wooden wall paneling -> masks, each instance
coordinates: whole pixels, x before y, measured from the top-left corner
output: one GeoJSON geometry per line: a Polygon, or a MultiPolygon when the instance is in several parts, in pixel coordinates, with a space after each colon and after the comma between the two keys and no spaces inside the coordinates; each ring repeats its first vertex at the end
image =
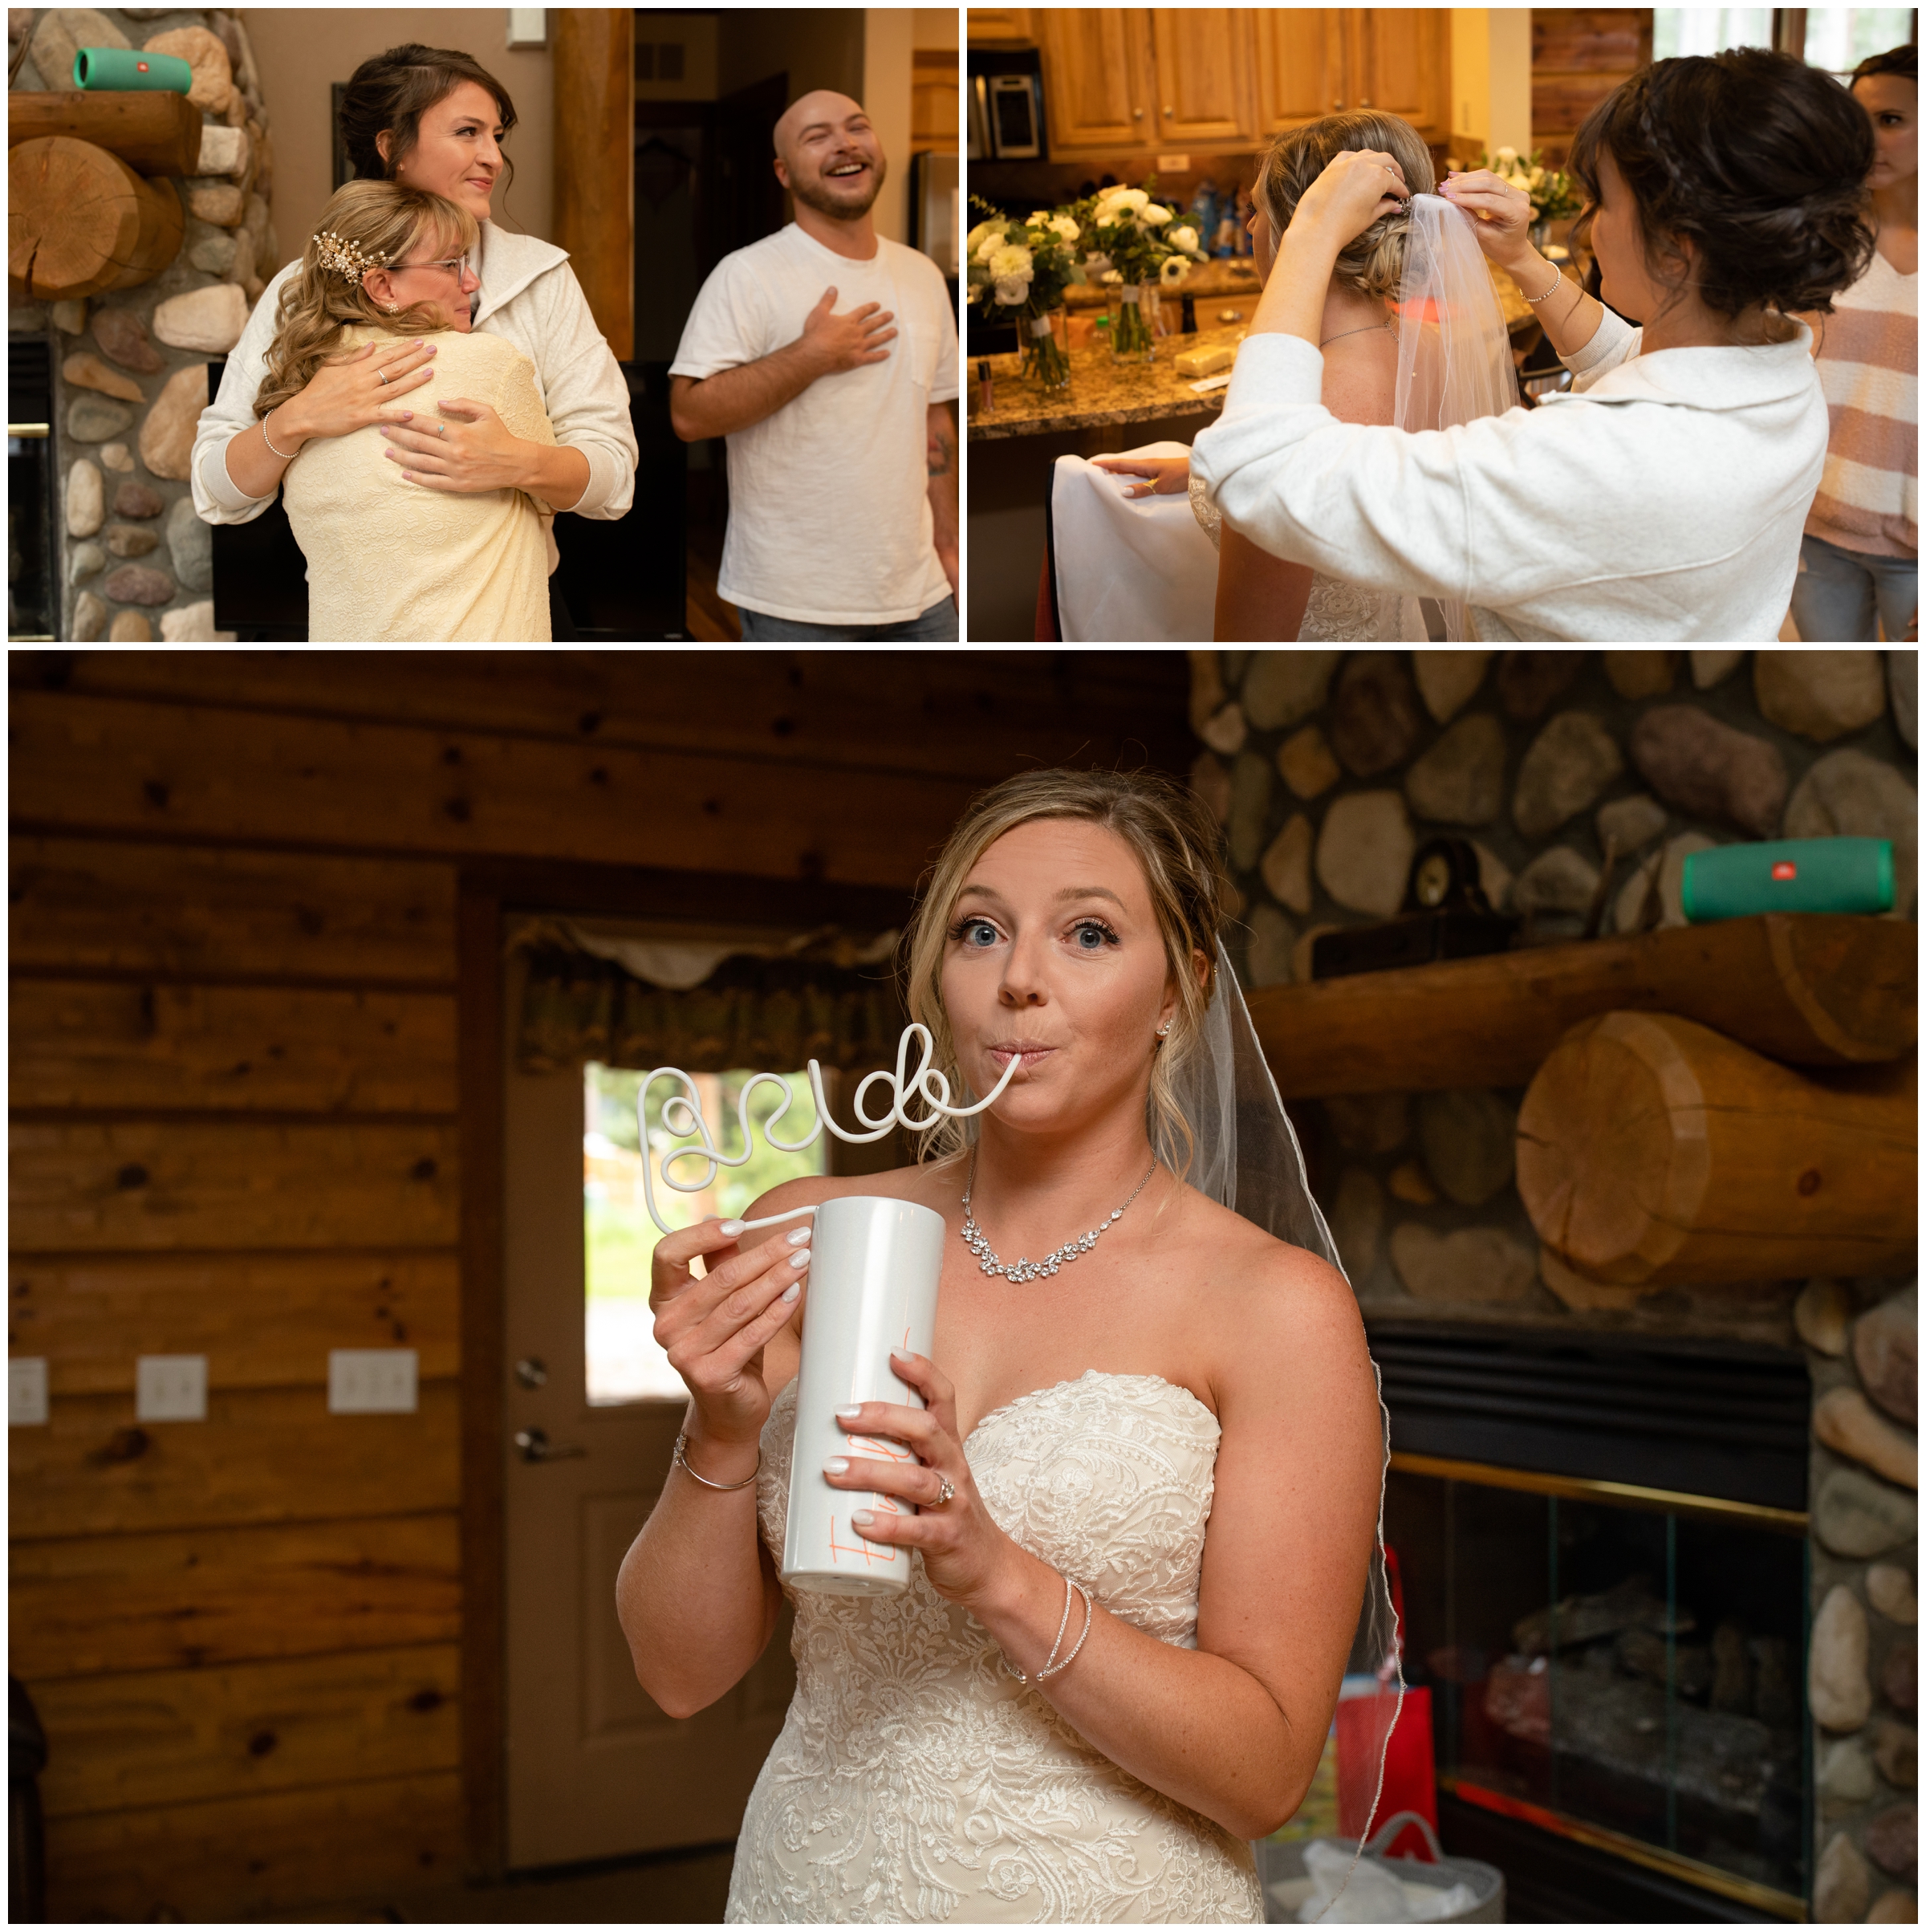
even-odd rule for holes
{"type": "Polygon", "coordinates": [[[460,1776],[452,1770],[409,1777],[363,1779],[327,1787],[52,1819],[47,1826],[51,1919],[217,1921],[314,1909],[332,1901],[367,1901],[372,1915],[396,1897],[454,1881],[460,1866],[460,1776]]]}
{"type": "Polygon", "coordinates": [[[459,1520],[454,1512],[341,1522],[17,1541],[10,1549],[9,1657],[14,1674],[33,1681],[104,1673],[175,1670],[279,1657],[456,1642],[461,1636],[459,1520]]]}
{"type": "Polygon", "coordinates": [[[596,323],[619,362],[631,360],[634,352],[634,14],[632,9],[557,9],[553,12],[554,166],[554,234],[557,245],[568,251],[596,323]]]}
{"type": "Polygon", "coordinates": [[[455,1104],[455,1001],[450,994],[26,979],[14,982],[10,998],[10,1100],[13,1109],[273,1111],[321,1113],[452,1113],[455,1104]]]}
{"type": "Polygon", "coordinates": [[[1569,152],[1571,140],[1592,109],[1620,83],[1652,59],[1652,9],[1575,8],[1532,10],[1532,143],[1544,150],[1547,165],[1562,165],[1569,152]]]}
{"type": "Polygon", "coordinates": [[[226,979],[254,978],[453,985],[455,872],[450,865],[18,836],[10,840],[9,959],[11,970],[112,971],[226,979]]]}
{"type": "Polygon", "coordinates": [[[29,1686],[49,1741],[47,1763],[40,1779],[43,1806],[50,1818],[449,1769],[458,1762],[457,1649],[442,1644],[189,1670],[132,1673],[43,1682],[29,1686]]]}
{"type": "Polygon", "coordinates": [[[9,1264],[8,1340],[11,1352],[46,1358],[51,1397],[132,1393],[137,1355],[197,1352],[208,1356],[209,1385],[215,1389],[325,1388],[331,1349],[412,1348],[422,1381],[453,1380],[461,1373],[457,1255],[453,1251],[380,1254],[120,1255],[13,1258],[9,1264]]]}
{"type": "Polygon", "coordinates": [[[902,774],[776,769],[761,763],[144,703],[15,692],[11,706],[11,791],[15,820],[42,832],[57,828],[450,855],[521,855],[903,885],[915,881],[972,792],[962,780],[902,774]]]}
{"type": "Polygon", "coordinates": [[[468,1182],[461,1203],[461,1314],[465,1371],[461,1384],[461,1442],[464,1624],[461,1668],[463,1826],[465,1868],[471,1877],[493,1878],[506,1866],[506,1605],[503,1441],[506,1380],[502,1201],[505,1159],[502,922],[501,901],[485,889],[465,889],[459,900],[461,1157],[468,1182]]]}
{"type": "Polygon", "coordinates": [[[457,1129],[453,1124],[323,1125],[144,1120],[111,1122],[14,1122],[10,1129],[10,1234],[14,1251],[39,1254],[133,1251],[437,1247],[453,1246],[457,1233],[457,1129]]]}
{"type": "Polygon", "coordinates": [[[10,1535],[14,1539],[68,1537],[419,1514],[455,1509],[460,1503],[458,1389],[447,1382],[421,1385],[415,1413],[329,1414],[320,1390],[209,1390],[205,1422],[136,1424],[131,1401],[123,1396],[79,1396],[51,1402],[48,1425],[12,1430],[9,1445],[10,1535]]]}
{"type": "Polygon", "coordinates": [[[1180,652],[962,653],[731,652],[723,689],[713,653],[641,652],[85,652],[72,653],[61,688],[67,695],[149,698],[644,749],[745,754],[782,763],[917,771],[989,782],[1025,763],[1144,762],[1182,773],[1195,753],[1187,726],[1188,669],[1180,652]]]}

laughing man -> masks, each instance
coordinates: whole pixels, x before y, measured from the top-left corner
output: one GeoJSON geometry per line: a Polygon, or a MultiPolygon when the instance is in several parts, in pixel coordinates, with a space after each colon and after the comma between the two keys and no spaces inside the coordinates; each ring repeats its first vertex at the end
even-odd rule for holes
{"type": "Polygon", "coordinates": [[[880,142],[862,107],[842,94],[816,91],[791,104],[774,128],[775,173],[794,201],[794,223],[721,259],[699,291],[671,368],[671,420],[684,441],[726,436],[730,508],[717,589],[742,612],[744,641],[957,640],[957,335],[947,284],[928,257],[876,234],[870,212],[887,175],[880,142]]]}

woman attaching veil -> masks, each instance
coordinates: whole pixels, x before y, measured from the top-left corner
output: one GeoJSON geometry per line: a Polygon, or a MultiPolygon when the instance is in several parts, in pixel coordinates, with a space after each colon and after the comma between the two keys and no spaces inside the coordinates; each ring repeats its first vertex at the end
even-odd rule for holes
{"type": "MultiPolygon", "coordinates": [[[[1319,346],[1323,356],[1324,405],[1340,421],[1399,428],[1412,433],[1467,422],[1516,407],[1519,398],[1505,320],[1469,218],[1432,192],[1430,153],[1415,129],[1398,117],[1367,110],[1327,116],[1278,137],[1261,165],[1254,192],[1253,258],[1267,282],[1300,197],[1338,153],[1368,149],[1393,153],[1416,193],[1386,211],[1336,257],[1323,291],[1319,346]]],[[[1133,523],[1100,473],[1152,478],[1127,494],[1140,504],[1134,519],[1168,519],[1174,513],[1157,499],[1189,490],[1198,523],[1218,549],[1213,613],[1185,636],[1224,641],[1457,641],[1469,635],[1462,604],[1422,606],[1416,597],[1361,588],[1338,571],[1314,570],[1271,555],[1235,532],[1225,533],[1200,486],[1190,483],[1188,458],[1146,454],[1099,459],[1078,494],[1058,499],[1059,566],[1088,576],[1103,572],[1117,589],[1113,602],[1128,600],[1132,559],[1113,554],[1182,540],[1133,523]]]]}
{"type": "MultiPolygon", "coordinates": [[[[906,942],[909,1011],[929,1027],[953,1088],[988,1094],[1014,1059],[1021,1070],[968,1137],[951,1123],[921,1163],[886,1174],[787,1183],[755,1204],[752,1220],[858,1191],[922,1202],[949,1224],[932,1358],[894,1358],[928,1409],[870,1403],[838,1415],[845,1433],[908,1444],[915,1461],[834,1457],[816,1478],[851,1493],[859,1533],[914,1552],[908,1591],[880,1597],[796,1593],[794,1702],[747,1805],[727,1913],[732,1922],[1252,1922],[1265,1917],[1249,1845],[1297,1809],[1319,1759],[1367,1590],[1385,1456],[1380,1409],[1361,1324],[1222,951],[1216,831],[1193,799],[1156,779],[1045,771],[1009,779],[975,800],[948,840],[906,942]]],[[[808,1237],[711,1221],[662,1239],[653,1266],[656,1332],[692,1397],[676,1468],[621,1571],[617,1606],[643,1687],[672,1716],[703,1709],[742,1680],[777,1625],[808,1237]]]]}

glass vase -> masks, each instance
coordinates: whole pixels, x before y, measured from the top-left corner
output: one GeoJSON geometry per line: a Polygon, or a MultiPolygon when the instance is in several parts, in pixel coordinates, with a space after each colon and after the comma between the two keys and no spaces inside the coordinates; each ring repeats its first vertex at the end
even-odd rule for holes
{"type": "Polygon", "coordinates": [[[1147,362],[1153,359],[1159,312],[1159,291],[1155,286],[1127,284],[1112,290],[1110,300],[1110,335],[1112,360],[1125,362],[1147,362]]]}
{"type": "Polygon", "coordinates": [[[1022,319],[1022,376],[1045,391],[1061,391],[1069,388],[1071,373],[1067,348],[1067,315],[1061,307],[1042,314],[1026,313],[1022,319]]]}

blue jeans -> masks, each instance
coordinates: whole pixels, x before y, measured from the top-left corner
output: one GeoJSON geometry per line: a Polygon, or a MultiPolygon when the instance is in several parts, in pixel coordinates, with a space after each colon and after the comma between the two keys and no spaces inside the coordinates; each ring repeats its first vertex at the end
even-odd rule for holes
{"type": "Polygon", "coordinates": [[[1855,552],[1807,534],[1802,537],[1800,567],[1791,596],[1791,612],[1801,642],[1876,642],[1875,610],[1887,642],[1907,641],[1917,610],[1917,559],[1855,552]]]}
{"type": "Polygon", "coordinates": [[[740,612],[743,641],[909,641],[953,642],[959,641],[959,616],[953,596],[947,596],[913,619],[890,624],[828,625],[798,621],[743,608],[740,612]]]}

